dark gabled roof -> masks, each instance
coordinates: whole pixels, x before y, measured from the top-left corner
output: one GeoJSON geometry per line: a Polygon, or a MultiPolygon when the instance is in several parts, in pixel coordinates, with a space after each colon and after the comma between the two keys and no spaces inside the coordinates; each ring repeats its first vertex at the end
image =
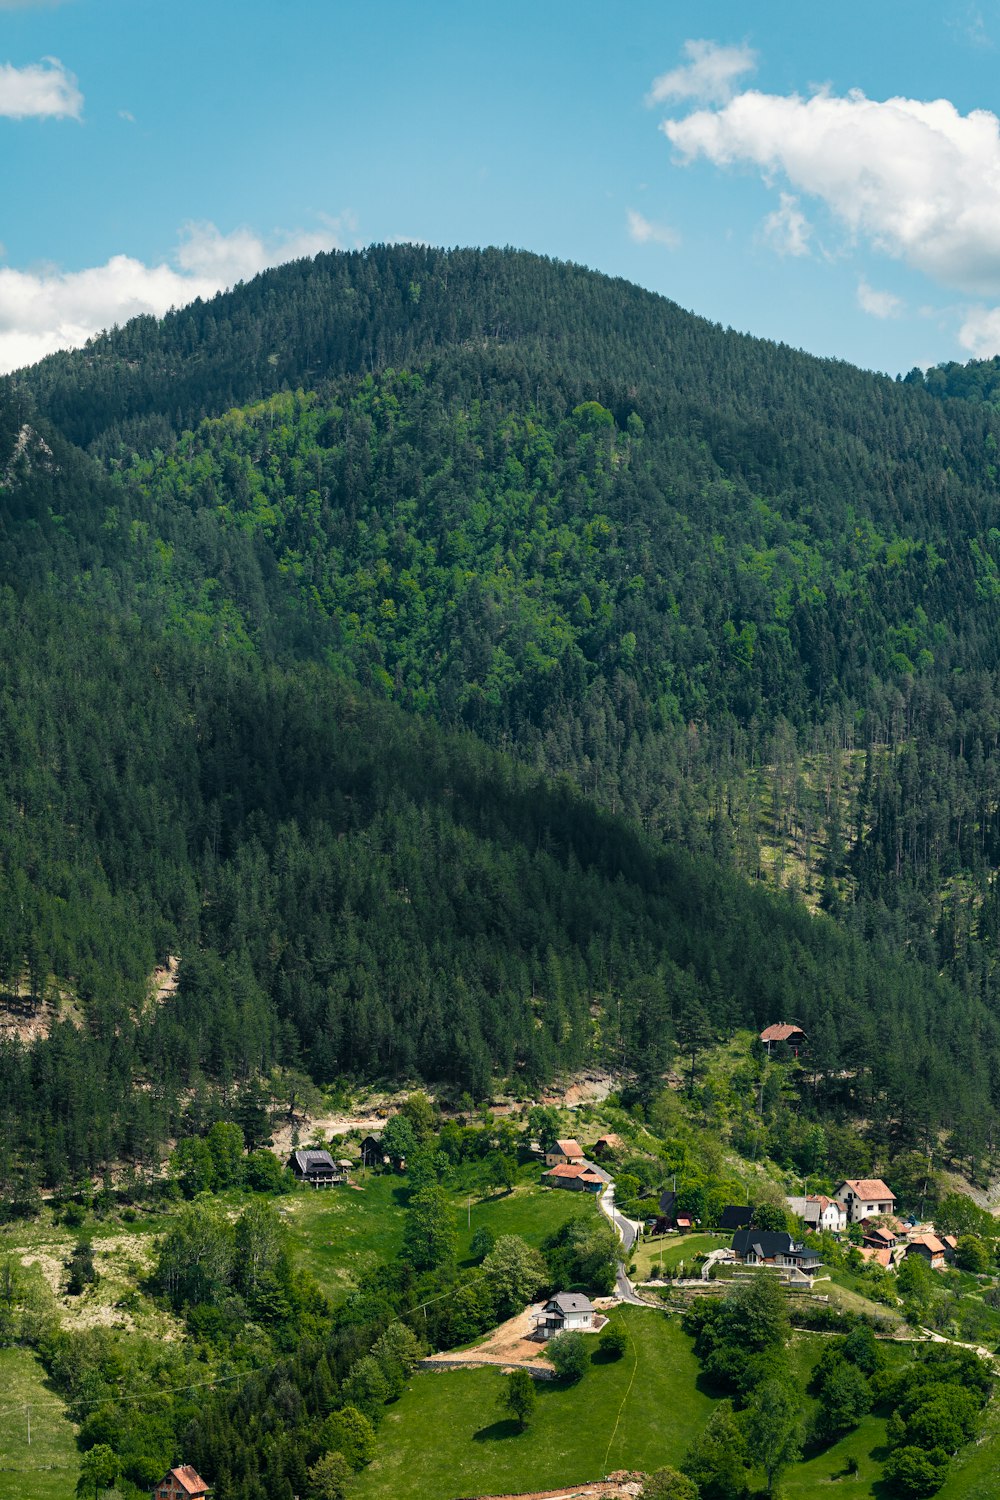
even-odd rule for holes
{"type": "Polygon", "coordinates": [[[666,1217],[674,1217],[677,1210],[677,1193],[673,1190],[665,1190],[660,1194],[659,1205],[659,1211],[661,1216],[666,1217]]]}
{"type": "Polygon", "coordinates": [[[719,1217],[719,1227],[724,1230],[735,1230],[744,1229],[749,1226],[752,1215],[752,1210],[749,1206],[727,1205],[722,1210],[719,1217]]]}
{"type": "Polygon", "coordinates": [[[318,1171],[327,1171],[334,1173],[336,1169],[334,1162],[328,1151],[311,1149],[293,1151],[292,1158],[301,1172],[306,1173],[318,1171]]]}
{"type": "Polygon", "coordinates": [[[556,1309],[564,1315],[575,1313],[591,1313],[595,1310],[589,1298],[583,1294],[575,1293],[560,1293],[551,1298],[545,1305],[545,1310],[556,1309]]]}
{"type": "Polygon", "coordinates": [[[792,1235],[786,1231],[770,1231],[750,1228],[738,1230],[733,1236],[731,1249],[744,1256],[752,1250],[768,1260],[777,1255],[790,1255],[798,1249],[792,1235]]]}

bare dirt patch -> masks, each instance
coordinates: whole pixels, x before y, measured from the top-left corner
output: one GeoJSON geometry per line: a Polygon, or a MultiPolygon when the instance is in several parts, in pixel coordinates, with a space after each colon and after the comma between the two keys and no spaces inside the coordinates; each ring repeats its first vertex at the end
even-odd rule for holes
{"type": "Polygon", "coordinates": [[[150,990],[154,1003],[161,1005],[167,1001],[175,992],[178,984],[180,960],[178,956],[168,956],[166,965],[155,969],[150,977],[150,990]]]}
{"type": "Polygon", "coordinates": [[[15,1037],[25,1045],[29,1045],[48,1036],[57,1020],[67,1020],[79,1028],[83,1025],[83,1018],[72,995],[56,991],[49,987],[48,998],[38,1005],[27,996],[12,995],[8,992],[0,994],[0,1040],[15,1037]]]}
{"type": "Polygon", "coordinates": [[[645,1475],[636,1471],[616,1471],[604,1480],[552,1490],[503,1495],[481,1496],[476,1500],[590,1500],[594,1496],[600,1500],[612,1500],[616,1497],[636,1497],[641,1495],[645,1475]]]}
{"type": "MultiPolygon", "coordinates": [[[[522,1365],[531,1364],[542,1358],[545,1345],[531,1337],[535,1327],[535,1317],[542,1311],[543,1303],[537,1303],[500,1325],[481,1342],[466,1350],[452,1350],[429,1356],[424,1365],[431,1368],[435,1363],[451,1365],[466,1358],[477,1364],[522,1365]]],[[[599,1332],[607,1320],[602,1317],[595,1320],[594,1333],[599,1332]]]]}
{"type": "Polygon", "coordinates": [[[542,1096],[542,1104],[572,1108],[582,1104],[602,1102],[619,1087],[622,1080],[620,1076],[608,1071],[595,1069],[586,1071],[556,1083],[545,1090],[542,1096]]]}
{"type": "Polygon", "coordinates": [[[356,1131],[378,1134],[385,1126],[390,1113],[378,1111],[355,1115],[334,1114],[298,1119],[293,1122],[284,1117],[272,1126],[272,1150],[284,1161],[293,1149],[292,1138],[297,1131],[300,1145],[306,1145],[316,1133],[321,1134],[328,1142],[356,1131]]]}

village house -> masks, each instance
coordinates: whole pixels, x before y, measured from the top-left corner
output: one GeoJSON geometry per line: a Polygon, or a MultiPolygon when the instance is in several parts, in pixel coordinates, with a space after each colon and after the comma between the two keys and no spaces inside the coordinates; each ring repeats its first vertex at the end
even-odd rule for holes
{"type": "Polygon", "coordinates": [[[815,1253],[796,1243],[792,1235],[785,1231],[767,1231],[750,1228],[737,1231],[733,1236],[731,1248],[743,1264],[753,1266],[767,1266],[810,1273],[823,1264],[815,1253]]]}
{"type": "Polygon", "coordinates": [[[687,1232],[694,1226],[691,1216],[679,1211],[678,1196],[675,1190],[665,1190],[660,1194],[658,1215],[655,1225],[655,1233],[662,1233],[674,1230],[687,1232]]]}
{"type": "Polygon", "coordinates": [[[625,1149],[625,1142],[616,1134],[609,1134],[599,1138],[595,1143],[592,1149],[592,1154],[599,1159],[605,1156],[612,1155],[625,1149]]]}
{"type": "Polygon", "coordinates": [[[750,1227],[753,1211],[749,1205],[725,1205],[719,1215],[718,1227],[724,1232],[732,1232],[750,1227]]]}
{"type": "Polygon", "coordinates": [[[925,1260],[932,1269],[943,1269],[952,1258],[953,1248],[934,1233],[927,1232],[913,1237],[905,1248],[905,1256],[919,1256],[925,1260]]]}
{"type": "Polygon", "coordinates": [[[836,1233],[843,1232],[847,1226],[847,1217],[845,1207],[838,1201],[820,1194],[812,1194],[804,1196],[789,1196],[786,1200],[791,1211],[803,1219],[808,1228],[816,1232],[829,1231],[836,1233]]]}
{"type": "Polygon", "coordinates": [[[806,1034],[802,1028],[794,1024],[784,1023],[775,1023],[765,1028],[760,1034],[760,1040],[765,1046],[769,1057],[773,1048],[781,1044],[788,1045],[794,1057],[798,1057],[805,1048],[807,1040],[806,1034]]]}
{"type": "Polygon", "coordinates": [[[595,1324],[595,1310],[588,1297],[579,1293],[559,1293],[545,1303],[540,1313],[535,1315],[535,1337],[545,1341],[565,1331],[593,1331],[595,1324]]]}
{"type": "Polygon", "coordinates": [[[382,1136],[368,1133],[361,1141],[360,1148],[362,1165],[367,1168],[384,1165],[387,1160],[382,1143],[382,1136]]]}
{"type": "Polygon", "coordinates": [[[299,1181],[306,1182],[316,1188],[327,1187],[345,1181],[345,1174],[327,1151],[314,1149],[299,1149],[292,1152],[287,1162],[288,1167],[299,1181]]]}
{"type": "Polygon", "coordinates": [[[879,1250],[884,1249],[891,1250],[896,1244],[897,1238],[891,1229],[885,1226],[870,1224],[866,1223],[862,1225],[863,1233],[863,1246],[879,1250]]]}
{"type": "Polygon", "coordinates": [[[859,1254],[866,1263],[875,1263],[885,1269],[890,1269],[892,1264],[892,1250],[887,1247],[878,1248],[871,1246],[865,1246],[860,1248],[859,1254]]]}
{"type": "Polygon", "coordinates": [[[208,1487],[191,1465],[181,1465],[170,1470],[167,1474],[151,1491],[151,1500],[202,1500],[207,1495],[208,1487]]]}
{"type": "Polygon", "coordinates": [[[600,1193],[606,1184],[604,1177],[588,1164],[583,1161],[573,1163],[561,1163],[542,1174],[542,1183],[548,1186],[578,1191],[585,1191],[600,1193]]]}
{"type": "Polygon", "coordinates": [[[585,1162],[584,1152],[578,1142],[572,1138],[564,1140],[557,1140],[551,1148],[547,1148],[545,1152],[545,1162],[548,1167],[585,1162]]]}
{"type": "Polygon", "coordinates": [[[848,1224],[859,1223],[865,1219],[894,1214],[896,1200],[888,1186],[880,1179],[846,1179],[835,1189],[835,1197],[844,1205],[848,1224]]]}

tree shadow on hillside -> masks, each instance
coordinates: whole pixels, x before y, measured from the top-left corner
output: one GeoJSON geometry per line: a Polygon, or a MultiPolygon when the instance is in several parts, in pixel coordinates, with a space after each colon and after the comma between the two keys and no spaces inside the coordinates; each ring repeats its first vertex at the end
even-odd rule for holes
{"type": "Polygon", "coordinates": [[[486,1442],[507,1439],[519,1435],[523,1430],[517,1420],[513,1418],[499,1420],[476,1431],[473,1435],[473,1440],[477,1442],[486,1442]]]}

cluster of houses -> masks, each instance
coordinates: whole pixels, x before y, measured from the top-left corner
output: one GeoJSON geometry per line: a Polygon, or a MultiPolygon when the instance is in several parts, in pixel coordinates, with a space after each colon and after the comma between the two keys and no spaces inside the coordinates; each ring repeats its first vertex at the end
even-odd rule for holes
{"type": "MultiPolygon", "coordinates": [[[[293,1150],[287,1159],[286,1165],[298,1181],[318,1189],[347,1183],[352,1169],[356,1166],[356,1162],[348,1158],[334,1159],[326,1149],[304,1148],[293,1150]]],[[[367,1168],[380,1167],[388,1163],[389,1159],[384,1150],[380,1136],[369,1134],[362,1140],[360,1148],[361,1165],[367,1168]]]]}
{"type": "Polygon", "coordinates": [[[957,1244],[955,1236],[936,1233],[932,1225],[903,1220],[895,1215],[895,1197],[883,1181],[862,1179],[846,1181],[840,1185],[833,1199],[820,1195],[788,1198],[789,1208],[802,1218],[810,1229],[844,1233],[852,1223],[861,1227],[863,1237],[860,1252],[864,1259],[891,1269],[907,1256],[920,1256],[934,1269],[942,1268],[953,1260],[957,1244]]]}
{"type": "Polygon", "coordinates": [[[557,1141],[543,1153],[548,1170],[542,1176],[542,1182],[548,1186],[600,1194],[612,1179],[607,1174],[586,1159],[582,1148],[575,1139],[563,1139],[557,1141]]]}
{"type": "MultiPolygon", "coordinates": [[[[907,1256],[921,1256],[932,1269],[941,1269],[953,1261],[957,1243],[954,1236],[936,1233],[932,1225],[904,1221],[895,1214],[896,1200],[891,1190],[882,1179],[844,1179],[832,1195],[814,1194],[786,1198],[788,1208],[803,1221],[808,1231],[844,1234],[855,1224],[863,1232],[860,1253],[865,1260],[893,1269],[907,1256]]],[[[753,1208],[741,1205],[727,1205],[719,1215],[718,1228],[732,1234],[731,1257],[742,1265],[775,1267],[792,1281],[813,1276],[821,1262],[816,1254],[787,1231],[769,1231],[752,1227],[753,1208]]],[[[670,1189],[661,1193],[655,1232],[688,1231],[693,1227],[691,1218],[679,1212],[678,1195],[670,1189]]]]}

